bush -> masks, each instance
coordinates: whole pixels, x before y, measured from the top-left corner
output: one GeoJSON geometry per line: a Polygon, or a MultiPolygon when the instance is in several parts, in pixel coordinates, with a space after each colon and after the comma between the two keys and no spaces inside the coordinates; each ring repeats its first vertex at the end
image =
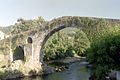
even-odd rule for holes
{"type": "Polygon", "coordinates": [[[101,36],[98,41],[92,43],[90,48],[88,49],[86,53],[87,53],[87,56],[86,57],[89,62],[96,65],[96,69],[94,73],[93,73],[96,78],[95,80],[102,80],[99,78],[103,78],[103,80],[104,80],[105,76],[107,76],[107,75],[112,68],[112,70],[116,70],[120,69],[120,63],[119,65],[120,61],[120,34],[119,30],[120,30],[119,28],[110,28],[108,32],[108,29],[107,32],[103,33],[105,34],[101,36]]]}

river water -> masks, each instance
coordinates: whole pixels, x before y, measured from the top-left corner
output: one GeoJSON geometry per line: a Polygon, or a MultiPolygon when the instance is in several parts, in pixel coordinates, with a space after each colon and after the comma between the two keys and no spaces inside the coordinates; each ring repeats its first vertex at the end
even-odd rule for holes
{"type": "Polygon", "coordinates": [[[70,68],[64,71],[58,72],[57,72],[50,74],[46,76],[40,76],[34,77],[30,77],[20,78],[22,79],[18,78],[20,79],[14,79],[17,80],[89,80],[90,73],[90,69],[87,69],[86,66],[88,63],[84,61],[82,61],[80,62],[73,63],[68,67],[70,68]]]}

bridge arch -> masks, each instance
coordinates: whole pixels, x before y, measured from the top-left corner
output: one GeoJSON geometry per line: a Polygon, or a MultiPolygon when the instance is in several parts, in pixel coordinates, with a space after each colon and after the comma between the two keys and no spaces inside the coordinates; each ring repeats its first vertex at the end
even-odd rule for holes
{"type": "Polygon", "coordinates": [[[39,42],[41,43],[39,54],[39,61],[42,62],[43,62],[42,54],[43,48],[45,44],[49,38],[51,36],[55,33],[65,28],[70,27],[83,29],[84,25],[83,26],[84,21],[84,19],[82,23],[81,21],[81,17],[72,16],[74,17],[70,16],[65,16],[67,17],[63,17],[56,19],[51,20],[50,22],[45,24],[44,27],[43,31],[44,30],[45,30],[44,34],[45,32],[44,39],[41,39],[43,40],[39,42]]]}
{"type": "Polygon", "coordinates": [[[13,61],[17,60],[21,60],[25,61],[25,58],[23,46],[17,46],[14,51],[13,57],[13,61]]]}
{"type": "MultiPolygon", "coordinates": [[[[45,45],[47,41],[51,36],[57,32],[59,32],[59,31],[69,27],[68,25],[68,27],[64,26],[60,26],[60,27],[54,29],[47,33],[45,37],[42,42],[40,50],[40,62],[43,62],[42,52],[45,45]]],[[[79,28],[77,27],[72,27],[75,28],[79,28]]]]}

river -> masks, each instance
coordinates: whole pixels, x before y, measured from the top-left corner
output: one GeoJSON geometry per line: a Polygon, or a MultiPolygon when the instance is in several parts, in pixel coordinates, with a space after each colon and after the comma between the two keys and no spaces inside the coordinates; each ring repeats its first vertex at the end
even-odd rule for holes
{"type": "Polygon", "coordinates": [[[16,79],[14,80],[89,80],[90,73],[90,69],[88,69],[86,68],[86,64],[89,64],[87,62],[83,61],[79,62],[73,63],[69,65],[69,69],[59,72],[57,72],[50,74],[46,76],[40,76],[32,77],[28,77],[16,79]]]}

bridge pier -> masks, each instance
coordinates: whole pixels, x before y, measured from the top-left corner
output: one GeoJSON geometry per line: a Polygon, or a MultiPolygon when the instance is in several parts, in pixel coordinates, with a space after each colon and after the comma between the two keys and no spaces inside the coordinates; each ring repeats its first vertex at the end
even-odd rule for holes
{"type": "Polygon", "coordinates": [[[32,58],[33,52],[33,45],[32,44],[28,44],[24,46],[24,51],[25,61],[27,62],[32,58]]]}

